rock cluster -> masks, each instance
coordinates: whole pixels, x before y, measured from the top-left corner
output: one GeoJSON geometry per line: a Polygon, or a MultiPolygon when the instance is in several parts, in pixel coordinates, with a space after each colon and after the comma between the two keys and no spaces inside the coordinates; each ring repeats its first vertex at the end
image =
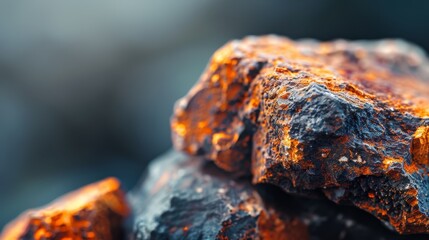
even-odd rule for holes
{"type": "Polygon", "coordinates": [[[174,147],[187,155],[174,151],[152,161],[144,178],[128,196],[128,204],[115,179],[109,179],[88,186],[62,198],[45,208],[25,213],[2,232],[1,239],[222,239],[429,239],[429,205],[429,63],[419,49],[401,41],[351,42],[341,40],[323,43],[314,41],[293,41],[283,37],[262,36],[230,42],[215,53],[202,77],[186,96],[177,103],[171,123],[174,147]],[[130,208],[133,215],[126,221],[130,208]]]}

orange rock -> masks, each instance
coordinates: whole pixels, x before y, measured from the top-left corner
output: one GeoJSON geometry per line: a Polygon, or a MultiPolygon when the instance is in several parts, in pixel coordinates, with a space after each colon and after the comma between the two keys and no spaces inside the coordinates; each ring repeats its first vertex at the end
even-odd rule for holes
{"type": "Polygon", "coordinates": [[[120,188],[120,184],[116,178],[108,178],[99,182],[91,184],[68,194],[56,200],[50,204],[42,208],[25,212],[15,220],[5,227],[0,237],[0,239],[8,240],[21,239],[33,239],[37,240],[48,239],[107,239],[105,240],[121,238],[123,231],[122,226],[124,218],[130,213],[123,193],[120,188]]]}
{"type": "Polygon", "coordinates": [[[178,102],[172,120],[173,141],[177,149],[193,155],[203,155],[227,171],[253,175],[255,183],[273,183],[288,192],[311,193],[320,191],[333,201],[351,203],[373,214],[402,233],[429,233],[429,177],[429,63],[421,50],[402,41],[387,40],[370,42],[351,42],[342,40],[330,42],[302,41],[293,41],[283,37],[265,36],[261,37],[248,37],[240,41],[232,41],[215,53],[200,80],[188,94],[178,102]]]}

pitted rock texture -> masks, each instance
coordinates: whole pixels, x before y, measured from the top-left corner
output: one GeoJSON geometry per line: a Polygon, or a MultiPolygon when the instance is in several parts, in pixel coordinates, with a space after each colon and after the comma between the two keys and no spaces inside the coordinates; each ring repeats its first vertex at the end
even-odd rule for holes
{"type": "Polygon", "coordinates": [[[56,200],[47,206],[36,210],[29,210],[5,227],[0,236],[0,240],[53,240],[74,239],[78,240],[91,239],[101,239],[106,240],[123,239],[124,235],[124,222],[129,213],[128,205],[126,202],[125,195],[120,188],[120,182],[113,178],[108,178],[99,182],[91,184],[64,196],[56,200]]]}
{"type": "Polygon", "coordinates": [[[387,40],[368,42],[350,42],[342,40],[330,42],[292,41],[282,36],[247,37],[240,41],[232,41],[215,53],[201,78],[189,94],[177,103],[172,121],[173,140],[175,148],[193,155],[202,155],[212,160],[220,167],[228,171],[243,174],[253,173],[253,183],[273,183],[288,192],[310,194],[322,192],[330,199],[338,203],[352,204],[371,213],[401,233],[429,233],[429,73],[429,65],[425,56],[418,48],[401,41],[387,40]]]}
{"type": "Polygon", "coordinates": [[[353,207],[337,205],[325,199],[309,199],[284,193],[280,188],[265,184],[252,187],[250,178],[244,178],[236,179],[230,174],[219,169],[211,163],[198,158],[185,156],[174,151],[157,159],[150,165],[148,173],[141,184],[128,195],[135,214],[133,221],[134,229],[131,239],[275,239],[304,240],[309,239],[315,240],[330,239],[369,239],[429,239],[429,237],[416,235],[401,236],[394,232],[389,230],[380,222],[371,215],[353,207]]]}
{"type": "Polygon", "coordinates": [[[307,239],[307,230],[302,222],[293,223],[298,227],[292,231],[287,222],[282,220],[273,212],[266,211],[258,194],[251,185],[249,180],[235,180],[212,164],[208,164],[200,159],[186,157],[180,154],[172,152],[154,161],[149,167],[149,172],[144,182],[130,194],[129,198],[135,214],[133,239],[259,239],[265,236],[270,238],[264,239],[307,239]]]}

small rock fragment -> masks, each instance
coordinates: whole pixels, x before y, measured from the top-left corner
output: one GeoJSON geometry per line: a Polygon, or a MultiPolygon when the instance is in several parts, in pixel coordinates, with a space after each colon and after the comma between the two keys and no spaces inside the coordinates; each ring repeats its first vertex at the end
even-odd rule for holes
{"type": "Polygon", "coordinates": [[[124,193],[120,190],[120,183],[115,178],[110,178],[91,184],[68,194],[60,198],[43,208],[34,210],[30,210],[24,213],[15,220],[5,227],[0,237],[3,240],[39,240],[74,239],[78,240],[89,239],[101,239],[105,240],[122,239],[124,236],[123,222],[129,213],[124,193]]]}

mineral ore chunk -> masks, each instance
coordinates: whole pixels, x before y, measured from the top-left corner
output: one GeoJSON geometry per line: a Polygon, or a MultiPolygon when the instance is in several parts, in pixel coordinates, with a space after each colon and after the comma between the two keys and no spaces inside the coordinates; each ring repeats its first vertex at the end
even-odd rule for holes
{"type": "Polygon", "coordinates": [[[106,240],[121,239],[124,237],[123,226],[123,222],[129,211],[125,199],[125,195],[120,189],[120,184],[115,178],[109,178],[99,182],[91,184],[58,199],[47,206],[36,210],[30,210],[24,213],[13,222],[6,226],[3,232],[0,236],[2,240],[54,240],[73,239],[79,240],[88,239],[101,239],[106,240]]]}
{"type": "Polygon", "coordinates": [[[230,174],[219,169],[212,164],[195,157],[187,157],[178,153],[172,152],[155,160],[151,165],[144,181],[129,195],[131,204],[134,209],[134,230],[131,239],[264,239],[271,240],[342,239],[346,240],[377,239],[429,239],[427,236],[400,236],[387,228],[371,215],[353,207],[337,205],[325,199],[310,199],[294,196],[284,193],[281,189],[265,184],[257,186],[252,186],[250,178],[234,179],[230,174]]]}
{"type": "Polygon", "coordinates": [[[429,233],[429,66],[428,61],[420,49],[404,42],[391,40],[351,42],[342,40],[330,42],[318,42],[309,40],[293,41],[282,36],[251,37],[228,43],[214,54],[206,70],[191,91],[177,103],[172,121],[173,142],[176,148],[192,155],[200,155],[212,160],[220,167],[228,171],[243,174],[252,174],[254,183],[270,183],[278,186],[287,192],[306,194],[322,192],[330,199],[338,203],[352,204],[374,215],[401,233],[429,233]]]}

